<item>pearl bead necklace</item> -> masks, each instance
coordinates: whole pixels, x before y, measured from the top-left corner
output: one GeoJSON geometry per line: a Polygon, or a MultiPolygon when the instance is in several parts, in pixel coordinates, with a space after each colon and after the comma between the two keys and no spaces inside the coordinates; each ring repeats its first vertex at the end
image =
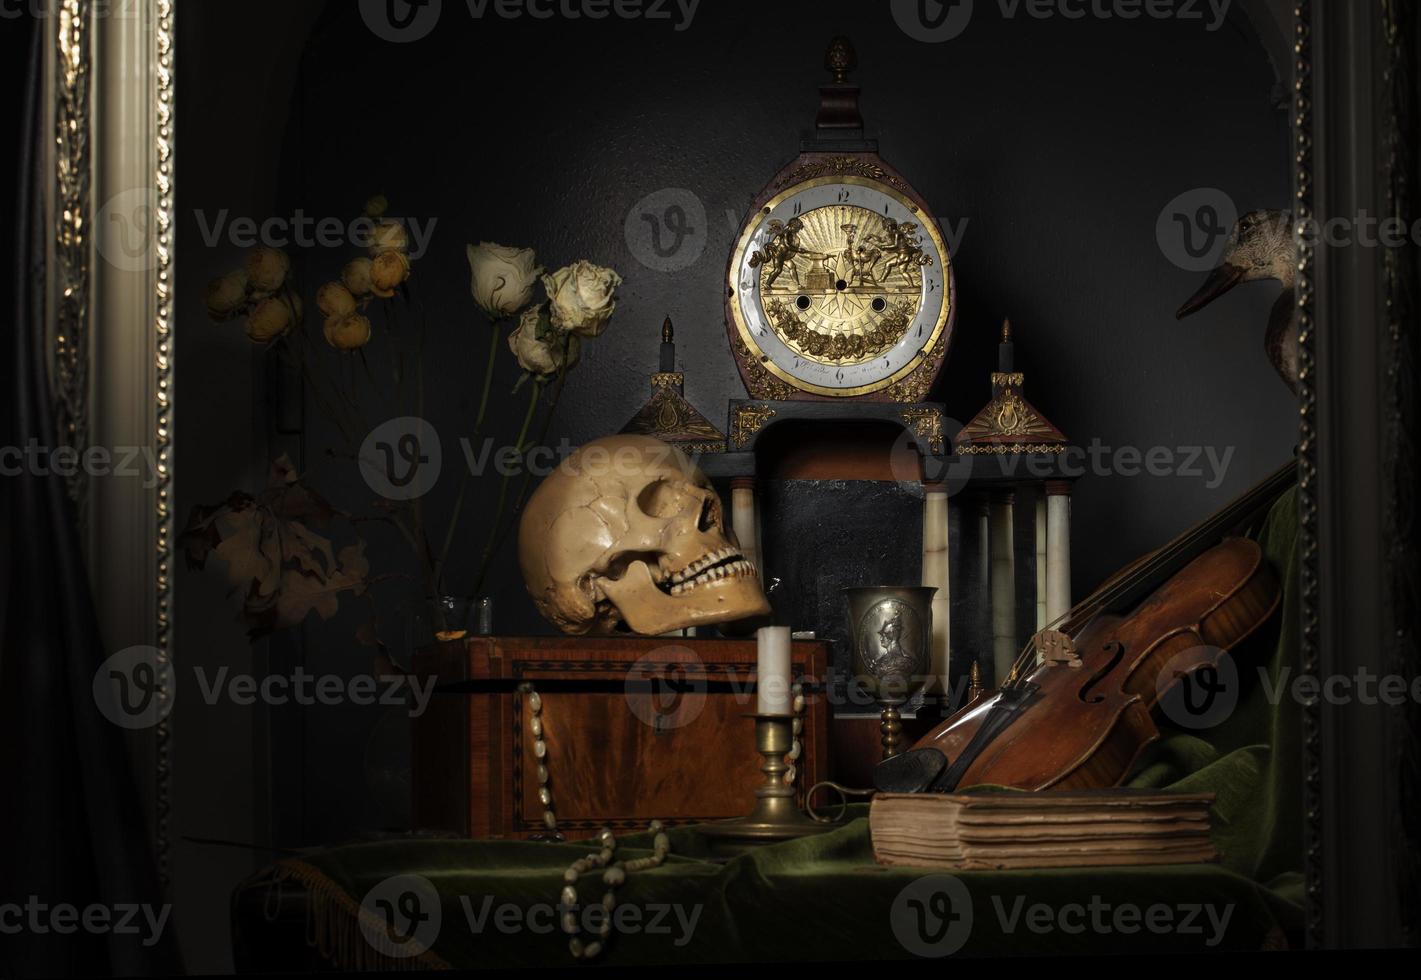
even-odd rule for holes
{"type": "Polygon", "coordinates": [[[603,827],[598,836],[600,850],[574,862],[563,874],[564,886],[560,894],[560,903],[564,910],[561,923],[563,931],[569,935],[569,951],[575,959],[594,959],[602,953],[612,931],[612,913],[616,906],[615,889],[624,884],[627,874],[654,868],[662,864],[670,852],[670,841],[659,820],[652,820],[648,829],[653,835],[653,856],[612,863],[618,843],[610,827],[603,827]],[[608,887],[601,901],[602,913],[597,939],[584,943],[580,935],[581,927],[576,909],[579,903],[576,885],[582,875],[595,870],[602,870],[602,883],[608,887]]]}
{"type": "Polygon", "coordinates": [[[529,732],[533,739],[533,752],[537,762],[538,798],[544,809],[542,817],[546,832],[530,838],[536,840],[563,841],[564,837],[558,830],[550,783],[548,747],[544,734],[542,715],[542,699],[531,682],[523,682],[518,687],[518,692],[526,698],[529,711],[529,732]]]}

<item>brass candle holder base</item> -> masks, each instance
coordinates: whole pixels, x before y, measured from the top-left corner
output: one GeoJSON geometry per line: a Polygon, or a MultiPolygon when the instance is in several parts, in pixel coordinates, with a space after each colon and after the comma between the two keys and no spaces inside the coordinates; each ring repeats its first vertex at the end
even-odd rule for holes
{"type": "Polygon", "coordinates": [[[755,790],[756,803],[752,812],[746,816],[700,826],[699,832],[711,840],[713,849],[722,855],[731,856],[753,848],[835,829],[835,824],[816,820],[801,813],[795,801],[796,792],[794,786],[785,782],[784,775],[789,767],[784,760],[793,743],[793,714],[750,714],[756,721],[756,749],[764,758],[760,769],[765,775],[765,783],[755,790]]]}

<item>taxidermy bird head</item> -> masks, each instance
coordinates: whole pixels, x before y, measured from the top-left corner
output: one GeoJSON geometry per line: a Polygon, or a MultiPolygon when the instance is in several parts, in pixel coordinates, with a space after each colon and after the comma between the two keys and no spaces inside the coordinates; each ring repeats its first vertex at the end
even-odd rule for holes
{"type": "Polygon", "coordinates": [[[1204,283],[1178,310],[1176,316],[1181,319],[1200,310],[1240,283],[1261,280],[1278,280],[1284,288],[1270,314],[1265,334],[1265,348],[1270,360],[1286,384],[1296,393],[1298,380],[1297,329],[1293,292],[1296,276],[1296,246],[1292,233],[1291,213],[1281,210],[1253,210],[1241,216],[1232,230],[1219,263],[1208,275],[1204,283]]]}

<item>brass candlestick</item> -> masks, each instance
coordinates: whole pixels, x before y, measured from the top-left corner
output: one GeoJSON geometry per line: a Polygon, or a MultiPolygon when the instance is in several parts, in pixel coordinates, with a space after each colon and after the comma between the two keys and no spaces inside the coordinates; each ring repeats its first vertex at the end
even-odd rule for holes
{"type": "Polygon", "coordinates": [[[756,846],[778,842],[834,829],[834,823],[818,821],[801,813],[795,801],[796,789],[783,778],[789,767],[784,758],[793,744],[793,714],[747,714],[756,720],[756,749],[763,757],[761,769],[765,776],[765,782],[755,790],[756,803],[750,815],[701,826],[699,832],[710,838],[716,851],[729,855],[742,852],[756,846]]]}

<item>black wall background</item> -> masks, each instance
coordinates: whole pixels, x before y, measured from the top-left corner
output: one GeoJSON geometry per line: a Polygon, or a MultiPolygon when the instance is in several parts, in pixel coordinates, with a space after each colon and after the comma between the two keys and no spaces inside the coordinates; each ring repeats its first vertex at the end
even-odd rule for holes
{"type": "MultiPolygon", "coordinates": [[[[464,243],[485,240],[534,247],[550,269],[583,257],[615,268],[627,278],[607,334],[585,346],[548,433],[574,445],[619,429],[646,397],[662,316],[673,316],[688,397],[718,424],[743,390],[725,342],[719,285],[736,230],[755,191],[794,154],[813,121],[825,42],[836,32],[851,36],[859,53],[863,112],[883,155],[925,196],[942,224],[961,234],[954,254],[959,302],[954,348],[933,396],[964,422],[987,400],[1000,318],[1012,316],[1028,398],[1080,445],[1207,447],[1232,454],[1220,486],[1206,486],[1206,476],[1085,475],[1074,494],[1074,593],[1216,509],[1287,459],[1295,438],[1295,407],[1262,354],[1262,332],[1277,285],[1248,285],[1191,320],[1177,324],[1172,313],[1202,277],[1174,266],[1156,244],[1155,221],[1167,202],[1194,187],[1219,187],[1243,209],[1288,205],[1287,117],[1264,45],[1236,5],[1220,31],[1196,21],[1003,18],[997,3],[978,3],[968,31],[946,44],[922,44],[899,29],[886,2],[743,3],[703,0],[685,31],[666,21],[471,18],[463,4],[446,0],[437,28],[415,43],[390,43],[369,30],[355,4],[301,5],[300,23],[266,44],[276,4],[255,4],[249,25],[224,4],[184,4],[184,72],[204,77],[204,53],[247,74],[206,77],[203,100],[179,94],[185,160],[205,160],[230,177],[180,181],[180,268],[218,271],[241,262],[240,248],[200,243],[192,218],[231,204],[231,181],[271,182],[271,214],[353,217],[371,192],[386,193],[393,214],[436,222],[427,253],[415,261],[413,282],[432,324],[427,412],[443,440],[446,473],[424,503],[428,513],[447,514],[458,483],[452,472],[477,404],[486,330],[470,299],[464,243]],[[685,188],[704,206],[705,220],[683,244],[700,257],[673,274],[640,263],[623,228],[636,201],[665,188],[685,188]]],[[[309,402],[304,439],[272,435],[273,379],[235,327],[202,323],[202,276],[180,279],[181,315],[192,321],[178,342],[184,398],[231,397],[231,407],[179,415],[183,508],[262,481],[261,459],[273,448],[293,451],[337,504],[366,510],[371,495],[353,470],[323,460],[331,436],[309,402]],[[249,455],[213,435],[247,396],[254,411],[249,455]]],[[[401,823],[399,776],[376,759],[399,756],[400,719],[351,706],[254,724],[257,760],[222,773],[287,788],[253,808],[252,824],[291,846],[401,823]]],[[[261,644],[253,664],[349,674],[370,669],[370,652],[352,642],[356,619],[307,626],[303,644],[261,644]]],[[[179,584],[187,645],[215,649],[241,634],[220,610],[221,576],[212,571],[179,584]]],[[[510,545],[491,584],[500,632],[544,631],[524,594],[510,545]]],[[[451,568],[451,582],[468,589],[496,487],[491,479],[476,487],[451,568]]],[[[355,253],[351,248],[292,250],[311,318],[315,289],[355,253]]],[[[510,442],[521,418],[523,397],[507,395],[517,371],[502,349],[490,435],[510,442]]],[[[371,543],[376,562],[404,560],[394,538],[371,543]]],[[[918,529],[883,531],[901,537],[913,566],[918,529]]],[[[954,636],[956,647],[981,646],[982,636],[954,636]]]]}

